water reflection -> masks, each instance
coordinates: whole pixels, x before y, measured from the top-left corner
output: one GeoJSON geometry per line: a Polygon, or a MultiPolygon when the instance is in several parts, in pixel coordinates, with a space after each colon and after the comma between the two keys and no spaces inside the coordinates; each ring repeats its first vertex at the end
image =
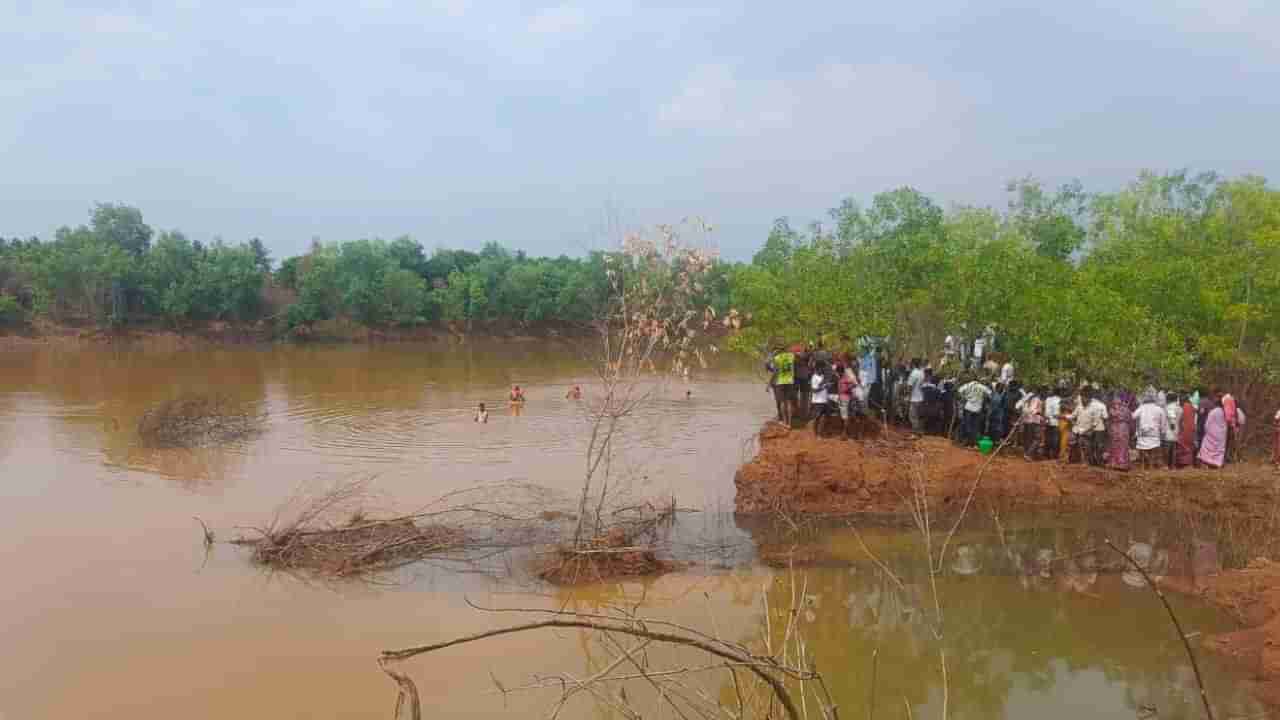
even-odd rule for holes
{"type": "MultiPolygon", "coordinates": [[[[1030,572],[999,574],[972,571],[978,553],[993,563],[1001,551],[998,541],[990,552],[980,553],[978,544],[967,544],[959,572],[945,572],[938,579],[939,610],[934,605],[927,565],[904,554],[885,560],[899,579],[895,580],[870,563],[857,563],[845,569],[823,568],[803,572],[809,593],[802,615],[818,667],[827,669],[842,709],[867,707],[873,652],[878,652],[877,693],[900,707],[903,698],[927,717],[938,711],[943,690],[938,649],[947,652],[949,711],[956,718],[1018,717],[1025,708],[1047,717],[1073,717],[1084,707],[1092,717],[1132,717],[1140,706],[1158,707],[1161,717],[1197,717],[1201,709],[1183,649],[1158,601],[1146,591],[1134,593],[1119,575],[1102,575],[1088,569],[1088,554],[1071,563],[1055,563],[1040,549],[1033,550],[1030,572]]],[[[1211,695],[1223,715],[1257,710],[1240,684],[1213,661],[1207,680],[1211,695]]],[[[1185,626],[1208,634],[1230,628],[1211,608],[1180,601],[1175,604],[1185,626]]],[[[783,576],[770,586],[770,607],[786,608],[793,589],[783,576]]]]}

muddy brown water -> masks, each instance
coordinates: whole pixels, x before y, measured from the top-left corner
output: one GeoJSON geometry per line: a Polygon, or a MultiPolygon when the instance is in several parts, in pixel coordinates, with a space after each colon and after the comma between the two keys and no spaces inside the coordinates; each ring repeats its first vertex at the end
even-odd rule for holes
{"type": "MultiPolygon", "coordinates": [[[[775,613],[801,594],[801,625],[848,718],[866,713],[874,650],[878,716],[901,716],[906,699],[918,717],[938,717],[944,697],[938,663],[935,613],[916,533],[881,527],[867,536],[902,576],[901,586],[866,562],[849,531],[834,526],[794,541],[821,546],[822,564],[794,574],[766,567],[754,558],[755,544],[787,530],[732,518],[733,472],[752,450],[751,438],[773,406],[751,364],[725,358],[716,369],[664,390],[627,426],[616,470],[638,497],[671,498],[704,512],[682,517],[676,532],[691,570],[641,582],[609,583],[570,590],[539,585],[519,572],[480,572],[446,563],[423,563],[388,585],[316,583],[255,570],[239,548],[219,543],[206,558],[196,515],[226,538],[244,526],[262,525],[299,486],[369,476],[387,507],[415,507],[449,491],[492,482],[518,480],[572,493],[581,477],[586,424],[580,406],[564,395],[577,382],[591,392],[589,369],[569,351],[542,343],[239,348],[171,352],[119,349],[25,349],[0,352],[0,520],[6,539],[0,554],[0,718],[384,718],[391,715],[396,688],[374,665],[379,651],[496,627],[510,618],[479,613],[468,605],[600,608],[615,602],[747,642],[760,637],[765,595],[775,613]],[[267,419],[263,434],[218,449],[154,450],[140,447],[134,428],[147,407],[185,391],[219,391],[267,419]],[[511,383],[525,386],[529,400],[520,416],[509,415],[504,398],[511,383]],[[491,404],[489,425],[471,421],[478,402],[491,404]]],[[[1134,718],[1154,706],[1162,718],[1199,716],[1191,671],[1154,598],[1104,571],[1091,583],[1007,569],[1009,558],[1063,551],[1082,530],[1070,520],[1006,519],[998,536],[981,521],[957,538],[993,569],[969,574],[948,568],[939,584],[949,676],[946,695],[950,717],[1134,718]]],[[[530,717],[547,709],[554,696],[542,691],[503,697],[491,678],[516,687],[536,674],[589,675],[600,663],[599,646],[582,633],[541,631],[463,646],[407,663],[431,717],[530,717]]],[[[1206,656],[1203,661],[1220,717],[1257,715],[1240,672],[1206,656]]],[[[1180,599],[1187,629],[1207,634],[1232,627],[1220,613],[1180,599]]],[[[585,697],[566,708],[566,717],[605,716],[585,697]]],[[[704,680],[713,695],[730,689],[724,677],[704,680]]]]}

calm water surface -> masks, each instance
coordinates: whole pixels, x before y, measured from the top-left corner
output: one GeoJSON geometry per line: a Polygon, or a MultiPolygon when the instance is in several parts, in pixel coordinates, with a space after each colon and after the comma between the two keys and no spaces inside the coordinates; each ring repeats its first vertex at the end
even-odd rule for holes
{"type": "MultiPolygon", "coordinates": [[[[757,638],[764,620],[763,595],[776,612],[803,586],[803,621],[814,653],[844,708],[866,709],[873,649],[879,648],[877,690],[882,702],[899,714],[905,697],[920,717],[937,717],[942,696],[927,581],[914,534],[882,529],[870,536],[905,581],[900,587],[864,561],[848,532],[834,529],[815,536],[829,562],[795,577],[752,560],[756,542],[779,542],[778,530],[732,519],[733,472],[752,451],[751,438],[773,406],[751,366],[725,359],[717,370],[665,389],[628,425],[615,471],[639,497],[671,498],[706,511],[685,518],[676,531],[695,570],[650,581],[563,590],[528,582],[521,572],[477,574],[426,562],[393,586],[321,585],[256,571],[237,548],[220,543],[206,559],[195,515],[228,538],[239,527],[262,525],[299,487],[369,476],[386,507],[416,507],[451,490],[513,479],[571,493],[581,477],[586,423],[580,405],[563,397],[573,383],[589,384],[589,369],[567,352],[541,343],[503,345],[243,348],[173,352],[97,349],[0,351],[0,523],[8,540],[0,551],[0,718],[369,718],[390,716],[395,687],[374,665],[378,652],[493,627],[509,619],[471,610],[466,599],[491,605],[599,608],[609,603],[640,604],[646,612],[747,641],[757,638]],[[187,391],[219,391],[266,417],[265,433],[227,447],[189,451],[142,449],[135,435],[136,420],[153,404],[187,391]],[[526,386],[529,402],[518,418],[506,413],[504,397],[512,382],[526,386]],[[488,426],[471,422],[479,401],[494,407],[488,426]]],[[[946,573],[941,581],[951,717],[1132,718],[1142,705],[1158,707],[1162,718],[1197,716],[1190,670],[1153,598],[1105,573],[1086,587],[1009,572],[946,573]]],[[[493,692],[492,676],[517,686],[536,673],[590,674],[600,650],[584,634],[543,632],[468,645],[408,663],[433,717],[528,717],[546,708],[551,696],[528,694],[516,701],[493,692]]],[[[974,528],[964,541],[971,547],[1061,552],[1082,531],[1068,522],[1008,521],[996,540],[987,528],[974,528]]],[[[1211,688],[1223,714],[1257,714],[1239,676],[1206,657],[1211,688]]],[[[1180,602],[1189,629],[1208,633],[1231,627],[1208,608],[1180,602]]],[[[599,710],[586,702],[569,707],[569,716],[594,717],[599,710]]],[[[721,680],[707,680],[711,693],[727,691],[721,680]]]]}

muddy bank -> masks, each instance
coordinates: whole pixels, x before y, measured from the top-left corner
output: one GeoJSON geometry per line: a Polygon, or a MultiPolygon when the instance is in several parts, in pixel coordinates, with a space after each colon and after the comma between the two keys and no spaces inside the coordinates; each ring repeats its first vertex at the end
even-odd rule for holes
{"type": "Polygon", "coordinates": [[[1243,568],[1226,571],[1209,579],[1199,588],[1175,588],[1197,594],[1228,612],[1242,625],[1242,629],[1209,637],[1204,642],[1204,647],[1230,658],[1251,674],[1255,683],[1254,696],[1273,708],[1280,709],[1280,563],[1258,557],[1243,568]]]}
{"type": "Polygon", "coordinates": [[[1054,462],[1026,462],[1012,445],[994,459],[956,446],[941,437],[912,438],[896,431],[880,432],[860,440],[843,441],[837,438],[815,438],[809,429],[789,430],[769,422],[760,433],[758,454],[736,472],[735,510],[740,513],[789,513],[830,515],[905,512],[913,477],[922,476],[928,499],[941,511],[962,503],[981,472],[974,500],[1010,507],[1024,506],[1076,510],[1142,509],[1156,512],[1225,513],[1239,519],[1266,519],[1275,513],[1280,494],[1274,467],[1251,464],[1234,465],[1220,471],[1197,470],[1120,472],[1054,462]]]}

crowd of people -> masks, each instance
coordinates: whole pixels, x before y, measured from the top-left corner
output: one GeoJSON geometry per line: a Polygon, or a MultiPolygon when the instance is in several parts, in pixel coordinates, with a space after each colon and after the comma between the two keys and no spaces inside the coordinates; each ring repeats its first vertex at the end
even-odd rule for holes
{"type": "MultiPolygon", "coordinates": [[[[1247,418],[1244,408],[1230,393],[1202,389],[1166,391],[1150,387],[1138,394],[1122,388],[1103,389],[1098,383],[1024,385],[1016,376],[1013,362],[993,352],[983,364],[942,361],[943,376],[919,358],[893,366],[880,353],[870,352],[857,356],[811,347],[775,347],[766,363],[779,421],[789,426],[812,419],[812,431],[819,436],[838,419],[844,440],[857,433],[863,416],[908,426],[914,433],[942,435],[965,447],[1016,445],[1028,461],[1052,460],[1128,470],[1137,464],[1144,468],[1220,467],[1238,459],[1247,418]]],[[[1273,461],[1280,463],[1280,415],[1277,411],[1273,461]]]]}

